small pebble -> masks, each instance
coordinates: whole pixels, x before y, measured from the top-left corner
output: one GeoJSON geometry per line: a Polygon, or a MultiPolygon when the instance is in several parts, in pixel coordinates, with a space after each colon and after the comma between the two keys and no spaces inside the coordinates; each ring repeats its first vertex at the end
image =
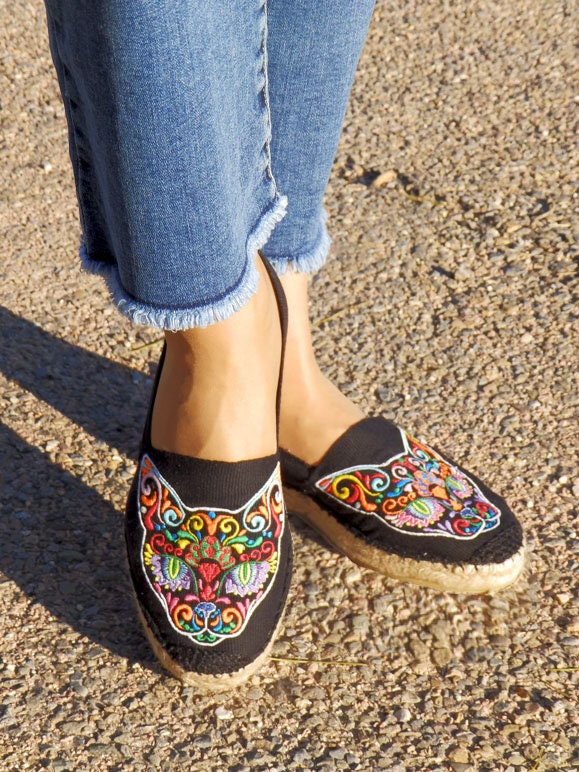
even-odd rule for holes
{"type": "Polygon", "coordinates": [[[467,749],[462,747],[457,747],[449,751],[447,755],[450,761],[466,764],[470,763],[470,756],[467,749]]]}

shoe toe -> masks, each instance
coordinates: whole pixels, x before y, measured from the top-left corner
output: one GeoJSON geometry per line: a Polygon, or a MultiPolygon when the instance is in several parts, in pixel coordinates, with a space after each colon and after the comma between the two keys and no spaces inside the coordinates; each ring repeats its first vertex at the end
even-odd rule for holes
{"type": "Polygon", "coordinates": [[[284,463],[284,482],[294,489],[295,510],[321,532],[342,552],[357,562],[387,575],[437,588],[465,592],[478,592],[502,587],[515,580],[523,565],[524,550],[522,528],[505,502],[474,476],[431,447],[417,440],[390,422],[377,418],[364,420],[347,431],[332,447],[317,467],[308,467],[286,453],[281,456],[284,463]]]}
{"type": "Polygon", "coordinates": [[[471,557],[472,563],[476,565],[499,564],[503,563],[517,555],[524,547],[523,531],[520,525],[514,518],[497,532],[493,534],[480,545],[476,545],[471,557]]]}

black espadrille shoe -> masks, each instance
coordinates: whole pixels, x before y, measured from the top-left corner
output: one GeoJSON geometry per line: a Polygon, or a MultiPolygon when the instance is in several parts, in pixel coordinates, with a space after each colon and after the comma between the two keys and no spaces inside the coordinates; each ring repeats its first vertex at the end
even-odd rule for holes
{"type": "Polygon", "coordinates": [[[465,593],[480,593],[502,589],[516,580],[524,565],[523,530],[504,500],[490,490],[476,478],[445,458],[437,451],[412,438],[390,421],[379,417],[364,419],[347,430],[331,447],[318,465],[311,467],[289,453],[280,451],[287,509],[301,517],[318,531],[336,548],[355,562],[393,578],[427,586],[438,590],[465,593]]]}
{"type": "MultiPolygon", "coordinates": [[[[292,562],[292,542],[284,507],[278,454],[236,463],[211,461],[159,450],[151,445],[151,415],[164,358],[162,353],[140,451],[138,466],[126,506],[125,535],[130,573],[143,626],[155,652],[163,666],[180,679],[204,692],[230,690],[251,676],[267,658],[280,624],[290,585],[292,562]]],[[[283,292],[276,275],[265,263],[277,296],[282,326],[282,357],[285,340],[287,314],[283,292]]]]}

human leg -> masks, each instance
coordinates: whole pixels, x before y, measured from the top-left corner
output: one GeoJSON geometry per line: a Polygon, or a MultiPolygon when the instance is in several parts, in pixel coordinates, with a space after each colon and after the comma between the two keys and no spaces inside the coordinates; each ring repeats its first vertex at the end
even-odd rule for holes
{"type": "Polygon", "coordinates": [[[281,342],[279,317],[274,294],[263,263],[258,261],[260,280],[258,290],[240,310],[227,319],[206,327],[166,333],[166,357],[155,402],[152,426],[152,443],[157,448],[196,457],[233,462],[275,453],[277,449],[276,395],[279,375],[281,342]]]}
{"type": "Polygon", "coordinates": [[[316,464],[333,442],[351,426],[364,417],[363,411],[343,394],[324,374],[319,367],[313,347],[308,310],[308,278],[306,274],[288,271],[281,278],[290,310],[282,396],[282,407],[280,421],[280,446],[310,464],[316,464]]]}
{"type": "Polygon", "coordinates": [[[98,5],[80,0],[46,0],[51,46],[64,100],[83,229],[82,254],[86,267],[104,274],[121,311],[133,320],[164,329],[168,338],[127,506],[125,528],[131,575],[145,627],[161,660],[176,674],[203,688],[230,688],[263,661],[279,623],[288,589],[291,566],[291,539],[285,521],[276,448],[276,402],[281,354],[280,315],[270,276],[256,255],[285,209],[271,172],[265,62],[265,8],[262,1],[149,3],[128,0],[98,5]]]}
{"type": "Polygon", "coordinates": [[[289,202],[287,215],[272,234],[262,251],[282,276],[288,269],[309,273],[320,267],[326,259],[330,244],[325,222],[323,199],[340,135],[352,83],[373,10],[374,0],[268,0],[268,73],[269,99],[272,124],[272,170],[277,183],[289,202]]]}
{"type": "Polygon", "coordinates": [[[252,0],[225,5],[218,3],[180,3],[178,10],[163,3],[118,2],[104,5],[47,0],[52,49],[70,125],[70,145],[83,225],[82,255],[88,268],[104,273],[121,309],[133,319],[180,332],[168,335],[167,360],[157,399],[160,419],[153,424],[153,436],[163,449],[230,460],[260,455],[260,446],[275,450],[274,412],[270,410],[277,379],[277,367],[262,354],[275,348],[275,304],[265,281],[250,302],[257,285],[255,254],[284,212],[284,201],[277,192],[269,162],[270,124],[267,104],[264,40],[265,10],[262,3],[252,0]],[[220,321],[245,305],[242,315],[205,333],[187,328],[220,321]],[[212,372],[211,406],[204,406],[203,392],[212,372]],[[186,432],[183,419],[205,416],[186,432]],[[231,361],[245,338],[252,343],[243,346],[244,358],[231,361]],[[263,406],[268,419],[259,421],[253,412],[263,406]],[[237,413],[238,432],[230,407],[244,405],[237,413]],[[197,349],[197,371],[193,380],[193,355],[197,349]],[[254,432],[242,431],[253,424],[254,432]]]}
{"type": "Polygon", "coordinates": [[[505,502],[476,478],[383,418],[363,419],[363,413],[328,382],[317,366],[312,344],[307,309],[307,282],[304,274],[318,268],[327,254],[328,240],[323,223],[322,198],[354,70],[373,3],[331,2],[310,3],[270,0],[270,95],[273,129],[272,145],[274,172],[288,197],[288,215],[263,249],[280,271],[289,302],[289,327],[282,400],[280,436],[283,475],[290,507],[322,532],[339,549],[355,561],[387,575],[443,590],[474,592],[500,589],[516,579],[525,561],[521,528],[505,502]],[[308,15],[318,15],[318,27],[308,15]],[[348,54],[342,59],[335,53],[344,51],[348,54]]]}
{"type": "Polygon", "coordinates": [[[304,1],[270,0],[268,4],[268,70],[272,133],[272,165],[275,178],[289,201],[288,212],[264,247],[264,253],[279,271],[291,310],[289,323],[280,430],[280,444],[311,463],[317,461],[338,435],[363,416],[359,408],[352,403],[321,373],[314,355],[309,327],[306,274],[318,269],[327,257],[330,241],[326,227],[323,198],[337,146],[351,87],[375,1],[329,0],[313,3],[304,1]]]}
{"type": "Polygon", "coordinates": [[[257,287],[255,252],[261,247],[284,212],[285,202],[276,189],[270,162],[270,123],[266,92],[265,9],[262,0],[239,0],[225,4],[214,0],[201,4],[190,2],[148,4],[130,0],[95,5],[87,0],[47,0],[50,41],[69,125],[71,158],[75,175],[83,232],[82,256],[88,269],[104,273],[121,311],[135,321],[171,330],[203,326],[226,318],[247,302],[257,287]]]}

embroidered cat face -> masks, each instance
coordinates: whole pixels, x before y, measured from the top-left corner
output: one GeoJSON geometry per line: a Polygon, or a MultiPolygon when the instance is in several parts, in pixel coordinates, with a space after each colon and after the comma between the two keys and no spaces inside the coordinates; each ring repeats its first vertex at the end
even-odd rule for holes
{"type": "Polygon", "coordinates": [[[439,536],[458,539],[473,539],[484,531],[489,531],[500,525],[501,511],[490,502],[468,476],[437,453],[399,429],[404,445],[404,451],[378,466],[357,466],[339,471],[318,481],[316,485],[319,490],[336,499],[356,512],[376,516],[392,529],[409,535],[422,536],[439,536]]]}
{"type": "Polygon", "coordinates": [[[248,504],[235,512],[205,508],[190,509],[184,505],[177,494],[163,478],[146,454],[141,460],[138,491],[140,517],[143,533],[141,558],[144,572],[175,630],[204,645],[216,645],[221,641],[239,635],[257,606],[270,590],[278,569],[280,545],[285,525],[285,518],[279,464],[265,485],[248,504]]]}

